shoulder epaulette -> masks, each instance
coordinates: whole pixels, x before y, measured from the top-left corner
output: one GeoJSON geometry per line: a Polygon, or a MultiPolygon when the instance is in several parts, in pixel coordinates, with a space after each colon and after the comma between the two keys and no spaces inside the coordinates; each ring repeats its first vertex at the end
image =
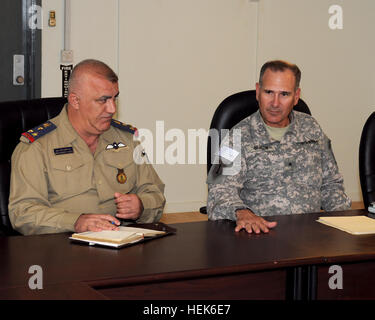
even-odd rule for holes
{"type": "Polygon", "coordinates": [[[111,125],[122,130],[130,133],[133,134],[137,135],[137,128],[133,127],[133,126],[125,124],[117,120],[113,119],[111,121],[111,125]]]}
{"type": "Polygon", "coordinates": [[[33,143],[36,140],[57,128],[56,125],[49,121],[46,122],[27,131],[21,134],[25,137],[29,140],[29,143],[33,143]]]}

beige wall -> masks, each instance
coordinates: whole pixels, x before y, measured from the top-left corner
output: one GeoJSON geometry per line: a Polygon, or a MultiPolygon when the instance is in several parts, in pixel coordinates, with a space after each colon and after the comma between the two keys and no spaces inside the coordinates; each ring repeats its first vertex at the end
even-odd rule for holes
{"type": "MultiPolygon", "coordinates": [[[[112,66],[120,75],[120,96],[118,118],[139,128],[147,128],[155,133],[155,121],[164,120],[165,131],[175,128],[181,129],[186,138],[188,129],[208,128],[215,108],[224,98],[232,93],[254,87],[260,65],[268,59],[281,58],[296,62],[302,69],[302,96],[327,134],[331,138],[337,161],[344,176],[347,192],[355,200],[360,200],[360,189],[358,177],[358,143],[363,124],[375,105],[375,64],[373,60],[375,46],[371,32],[375,26],[375,22],[371,17],[375,11],[375,1],[363,0],[358,3],[350,0],[329,1],[325,0],[262,0],[258,1],[240,0],[73,0],[71,6],[71,47],[74,51],[74,63],[89,57],[102,59],[112,66]],[[328,9],[331,4],[341,5],[344,13],[343,30],[331,30],[328,26],[328,9]]],[[[206,202],[205,165],[177,165],[159,164],[156,169],[166,184],[167,212],[194,211],[206,202]]],[[[60,51],[63,45],[63,7],[60,0],[43,0],[45,23],[48,10],[56,9],[57,25],[54,29],[44,26],[42,44],[42,96],[52,96],[61,95],[60,51]]],[[[165,141],[165,150],[174,142],[165,141]]]]}
{"type": "MultiPolygon", "coordinates": [[[[160,0],[158,1],[125,1],[120,3],[120,76],[122,80],[120,85],[122,109],[119,116],[122,121],[133,123],[140,128],[148,128],[155,133],[155,119],[164,121],[165,131],[176,128],[181,129],[187,141],[188,129],[208,128],[215,109],[221,100],[233,92],[245,90],[252,85],[252,76],[255,71],[255,50],[251,44],[255,40],[254,5],[245,0],[192,0],[188,1],[160,0]]],[[[206,174],[206,165],[171,165],[166,164],[155,166],[166,185],[167,211],[189,211],[196,210],[206,202],[207,190],[205,182],[206,174]]],[[[174,142],[165,141],[165,149],[174,142]]],[[[154,159],[156,146],[154,140],[154,159]]],[[[187,164],[187,145],[185,160],[187,164]]]]}

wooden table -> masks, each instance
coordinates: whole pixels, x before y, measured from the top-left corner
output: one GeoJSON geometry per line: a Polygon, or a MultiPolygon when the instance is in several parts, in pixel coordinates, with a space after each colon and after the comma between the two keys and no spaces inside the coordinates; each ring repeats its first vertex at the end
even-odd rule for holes
{"type": "MultiPolygon", "coordinates": [[[[338,299],[375,298],[375,235],[355,236],[315,222],[324,213],[284,216],[275,216],[268,219],[278,221],[278,226],[267,234],[234,233],[234,223],[229,221],[206,221],[176,224],[177,234],[118,250],[70,243],[69,234],[59,234],[32,236],[21,236],[0,238],[0,299],[148,299],[226,299],[338,299]],[[28,271],[31,265],[40,265],[43,271],[43,290],[31,290],[27,284],[31,276],[28,271]],[[331,265],[340,265],[343,271],[343,289],[331,290],[328,285],[331,276],[327,271],[331,265]]],[[[335,215],[356,215],[365,213],[362,209],[344,212],[336,212],[335,215]]]]}

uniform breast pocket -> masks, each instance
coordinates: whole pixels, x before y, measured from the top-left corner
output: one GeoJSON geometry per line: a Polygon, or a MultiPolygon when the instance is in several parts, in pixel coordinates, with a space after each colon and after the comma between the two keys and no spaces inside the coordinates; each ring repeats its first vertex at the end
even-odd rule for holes
{"type": "Polygon", "coordinates": [[[90,163],[86,163],[80,159],[61,159],[61,158],[56,161],[52,161],[52,171],[49,175],[49,180],[50,188],[59,196],[65,198],[83,193],[90,189],[92,182],[91,183],[92,175],[92,169],[90,163]]]}
{"type": "Polygon", "coordinates": [[[105,154],[104,159],[104,165],[102,168],[105,177],[112,189],[122,193],[126,193],[132,190],[136,184],[137,179],[136,176],[136,165],[133,160],[132,155],[128,150],[126,150],[119,152],[109,151],[105,154]]]}
{"type": "Polygon", "coordinates": [[[320,148],[317,146],[310,147],[304,147],[299,150],[296,155],[293,161],[295,165],[294,175],[294,179],[299,183],[320,188],[322,181],[322,154],[320,148]]]}

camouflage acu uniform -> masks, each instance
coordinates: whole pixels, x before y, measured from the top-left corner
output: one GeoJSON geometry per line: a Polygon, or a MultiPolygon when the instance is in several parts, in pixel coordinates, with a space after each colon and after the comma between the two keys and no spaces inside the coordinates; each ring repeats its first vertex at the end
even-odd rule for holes
{"type": "Polygon", "coordinates": [[[236,220],[235,210],[247,208],[257,215],[261,216],[280,215],[313,212],[319,212],[322,207],[325,211],[345,210],[350,208],[351,202],[344,191],[343,179],[340,174],[328,139],[314,118],[306,114],[294,111],[290,115],[290,126],[280,142],[270,138],[263,122],[259,111],[242,121],[233,128],[224,140],[222,145],[227,144],[240,153],[237,157],[240,164],[238,172],[233,175],[220,174],[226,166],[218,164],[212,166],[207,179],[209,190],[207,209],[209,218],[214,220],[219,219],[227,219],[236,220]],[[234,129],[241,133],[241,144],[237,146],[232,143],[234,129]]]}

